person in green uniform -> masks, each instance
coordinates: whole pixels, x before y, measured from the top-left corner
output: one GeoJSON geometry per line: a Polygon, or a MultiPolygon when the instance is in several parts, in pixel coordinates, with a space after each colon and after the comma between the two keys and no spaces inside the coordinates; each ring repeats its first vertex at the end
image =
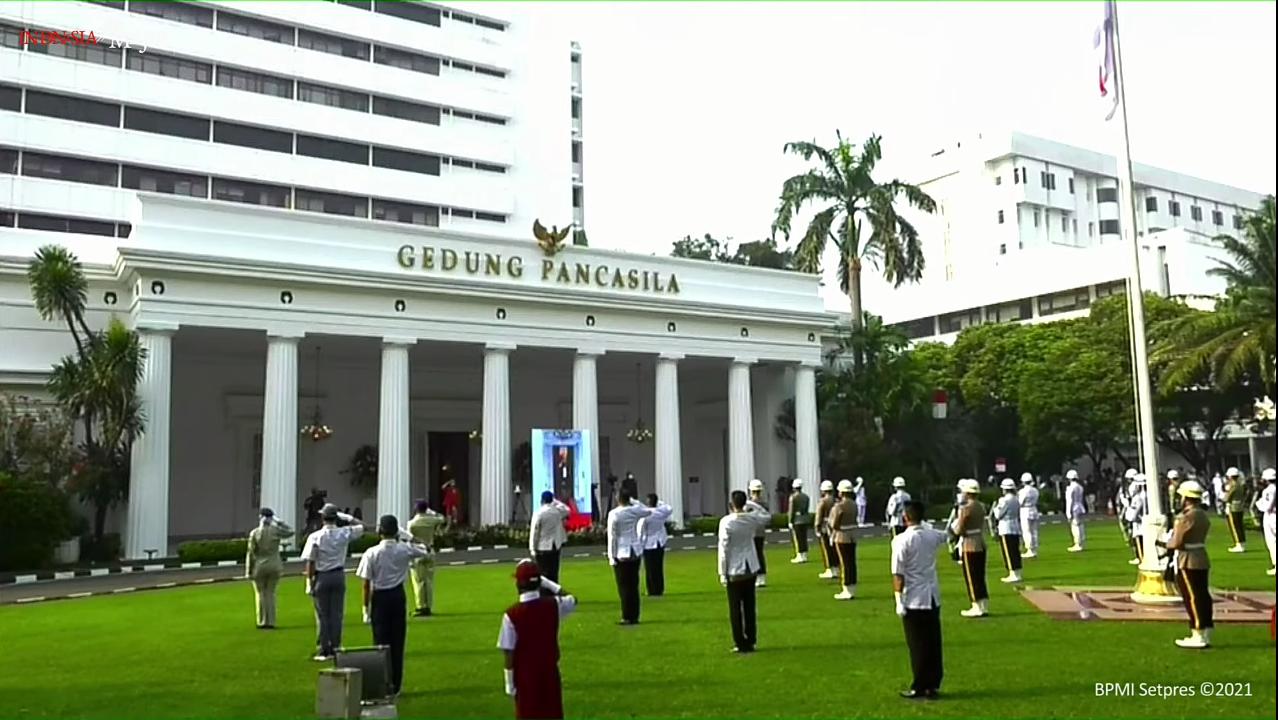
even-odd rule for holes
{"type": "Polygon", "coordinates": [[[795,557],[790,561],[795,564],[808,563],[808,532],[812,526],[813,518],[810,508],[810,498],[803,491],[803,479],[795,478],[792,482],[793,491],[789,498],[788,513],[788,523],[790,528],[795,549],[795,557]]]}
{"type": "Polygon", "coordinates": [[[416,515],[407,523],[407,530],[413,542],[425,546],[429,551],[426,555],[414,558],[410,566],[411,578],[415,600],[414,617],[428,617],[432,615],[434,594],[434,583],[435,563],[433,542],[436,532],[448,521],[445,516],[430,509],[427,501],[420,499],[415,502],[416,515]]]}
{"type": "Polygon", "coordinates": [[[1195,481],[1184,481],[1178,488],[1178,493],[1183,499],[1183,505],[1166,545],[1167,549],[1175,552],[1176,584],[1188,613],[1191,636],[1174,641],[1179,647],[1200,649],[1209,647],[1213,628],[1213,602],[1209,587],[1210,562],[1206,549],[1206,541],[1210,524],[1209,518],[1202,506],[1203,488],[1195,481]]]}
{"type": "Polygon", "coordinates": [[[255,594],[256,624],[257,629],[274,629],[276,621],[276,596],[278,583],[284,568],[280,552],[281,542],[292,538],[293,531],[288,525],[276,519],[271,508],[261,508],[259,526],[249,533],[246,558],[246,577],[252,580],[255,594]]]}

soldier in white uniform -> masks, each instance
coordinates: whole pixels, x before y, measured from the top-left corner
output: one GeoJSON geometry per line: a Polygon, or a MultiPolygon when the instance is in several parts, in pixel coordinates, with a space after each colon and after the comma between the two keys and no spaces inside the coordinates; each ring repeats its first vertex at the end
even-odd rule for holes
{"type": "Polygon", "coordinates": [[[758,528],[767,526],[771,518],[769,511],[759,503],[747,500],[745,493],[738,490],[732,492],[730,499],[731,512],[722,518],[718,527],[718,548],[717,565],[720,582],[727,590],[730,609],[730,623],[734,644],[734,652],[749,653],[754,651],[757,640],[756,605],[756,577],[760,570],[755,533],[758,528]]]}
{"type": "Polygon", "coordinates": [[[651,514],[652,509],[634,501],[629,487],[625,486],[619,492],[619,504],[609,511],[607,518],[608,558],[613,568],[621,606],[621,625],[637,625],[640,616],[639,573],[643,549],[638,532],[638,521],[651,514]]]}
{"type": "Polygon", "coordinates": [[[1270,557],[1271,567],[1266,573],[1271,576],[1275,576],[1275,559],[1276,545],[1275,506],[1275,481],[1278,476],[1274,468],[1268,468],[1262,471],[1262,480],[1267,483],[1254,505],[1261,514],[1263,533],[1270,557]]]}
{"type": "Polygon", "coordinates": [[[996,523],[996,530],[1002,552],[1004,563],[1008,574],[1000,580],[1005,583],[1022,582],[1020,508],[1015,481],[1006,477],[999,485],[1003,493],[991,512],[991,517],[996,523]]]}
{"type": "Polygon", "coordinates": [[[1129,499],[1123,519],[1126,525],[1133,557],[1128,563],[1132,565],[1140,565],[1143,561],[1144,546],[1142,540],[1142,526],[1144,517],[1148,510],[1148,498],[1147,477],[1142,473],[1137,473],[1132,481],[1128,491],[1129,499]]]}
{"type": "Polygon", "coordinates": [[[858,526],[866,527],[867,507],[868,502],[864,485],[864,479],[861,477],[857,477],[854,485],[855,493],[856,517],[858,526]]]}
{"type": "Polygon", "coordinates": [[[1069,522],[1074,544],[1068,548],[1068,552],[1079,552],[1084,550],[1086,540],[1085,521],[1086,508],[1084,501],[1084,489],[1078,478],[1078,472],[1072,469],[1067,472],[1068,484],[1065,491],[1064,506],[1065,515],[1069,522]]]}
{"type": "Polygon", "coordinates": [[[890,496],[887,503],[885,515],[890,529],[890,533],[893,537],[905,531],[904,514],[905,504],[911,501],[911,495],[905,491],[906,482],[903,477],[897,475],[892,482],[894,491],[890,496]]]}
{"type": "Polygon", "coordinates": [[[1039,494],[1033,475],[1027,472],[1022,474],[1021,479],[1022,487],[1018,494],[1018,500],[1020,507],[1021,528],[1025,549],[1022,553],[1022,558],[1036,558],[1039,545],[1038,535],[1040,516],[1038,506],[1039,494]]]}
{"type": "Polygon", "coordinates": [[[567,505],[555,498],[554,493],[548,490],[541,493],[541,505],[534,513],[530,521],[529,550],[539,569],[541,578],[547,579],[556,584],[559,580],[560,559],[561,550],[567,539],[564,524],[571,512],[567,505]]]}
{"type": "MultiPolygon", "coordinates": [[[[756,587],[767,587],[767,564],[765,552],[767,525],[756,526],[754,539],[759,567],[756,576],[756,587]]],[[[755,478],[748,485],[750,502],[768,510],[764,497],[765,487],[761,480],[755,478]]]]}
{"type": "Polygon", "coordinates": [[[1223,476],[1218,472],[1213,475],[1210,497],[1214,499],[1216,512],[1221,515],[1225,515],[1227,511],[1225,505],[1225,481],[1223,476]]]}
{"type": "Polygon", "coordinates": [[[1131,501],[1132,483],[1138,472],[1135,468],[1129,468],[1125,471],[1123,480],[1118,482],[1118,488],[1115,495],[1114,511],[1124,542],[1130,545],[1131,539],[1130,528],[1126,518],[1131,501]]]}

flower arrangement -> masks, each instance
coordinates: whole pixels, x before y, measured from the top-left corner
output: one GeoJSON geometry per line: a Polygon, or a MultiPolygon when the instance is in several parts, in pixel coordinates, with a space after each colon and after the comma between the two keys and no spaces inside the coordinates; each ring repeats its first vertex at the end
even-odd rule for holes
{"type": "Polygon", "coordinates": [[[378,451],[375,445],[362,445],[354,452],[342,474],[349,475],[351,484],[358,487],[372,487],[376,485],[378,472],[378,451]]]}

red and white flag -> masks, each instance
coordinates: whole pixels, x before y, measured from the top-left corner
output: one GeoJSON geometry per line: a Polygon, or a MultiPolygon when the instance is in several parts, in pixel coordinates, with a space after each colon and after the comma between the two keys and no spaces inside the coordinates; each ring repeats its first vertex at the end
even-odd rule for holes
{"type": "Polygon", "coordinates": [[[1100,53],[1100,62],[1098,70],[1098,82],[1100,95],[1108,109],[1105,119],[1110,120],[1116,112],[1119,101],[1118,79],[1116,68],[1115,38],[1116,34],[1115,0],[1104,0],[1105,14],[1103,23],[1097,28],[1094,37],[1094,46],[1100,53]]]}

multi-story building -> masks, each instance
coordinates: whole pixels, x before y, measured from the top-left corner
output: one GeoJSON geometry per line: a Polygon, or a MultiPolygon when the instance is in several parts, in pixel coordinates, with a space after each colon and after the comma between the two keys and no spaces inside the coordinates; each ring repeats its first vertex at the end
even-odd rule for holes
{"type": "Polygon", "coordinates": [[[501,18],[450,8],[447,4],[351,0],[337,2],[4,2],[0,11],[0,226],[128,236],[127,201],[138,190],[428,226],[489,235],[525,237],[534,219],[561,227],[584,222],[580,164],[580,50],[530,15],[501,18]]]}

